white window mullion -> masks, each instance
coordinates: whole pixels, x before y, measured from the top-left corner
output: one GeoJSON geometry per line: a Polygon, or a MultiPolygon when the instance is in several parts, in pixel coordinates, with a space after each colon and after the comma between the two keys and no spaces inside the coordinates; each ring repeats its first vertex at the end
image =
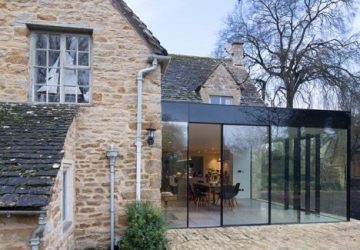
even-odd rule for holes
{"type": "Polygon", "coordinates": [[[49,73],[49,69],[48,65],[49,65],[48,61],[49,47],[50,46],[49,43],[50,43],[49,34],[46,35],[47,42],[46,51],[45,49],[46,61],[46,66],[45,64],[46,72],[46,103],[50,102],[49,101],[49,87],[48,83],[49,73]]]}
{"type": "Polygon", "coordinates": [[[59,89],[60,95],[60,103],[64,103],[65,102],[64,89],[64,81],[63,83],[64,76],[63,78],[64,71],[64,67],[65,51],[66,43],[65,36],[62,34],[60,37],[60,61],[59,65],[60,75],[59,89]]]}
{"type": "Polygon", "coordinates": [[[30,98],[32,102],[35,102],[35,90],[36,86],[35,79],[35,65],[36,47],[36,34],[32,33],[31,32],[30,41],[31,46],[30,49],[30,74],[31,96],[30,98]]]}

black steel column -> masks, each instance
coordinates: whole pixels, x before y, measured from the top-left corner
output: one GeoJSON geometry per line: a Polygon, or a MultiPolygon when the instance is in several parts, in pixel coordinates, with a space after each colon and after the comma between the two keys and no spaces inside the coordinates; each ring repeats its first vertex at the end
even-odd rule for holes
{"type": "Polygon", "coordinates": [[[287,209],[289,208],[289,139],[286,139],[284,145],[285,158],[284,167],[284,177],[285,179],[284,184],[284,208],[287,209]]]}
{"type": "Polygon", "coordinates": [[[272,139],[271,126],[269,126],[268,129],[268,141],[269,145],[268,154],[268,163],[269,167],[268,176],[268,224],[271,224],[271,207],[272,196],[271,198],[272,192],[272,139]]]}
{"type": "Polygon", "coordinates": [[[294,203],[294,209],[297,210],[297,222],[300,223],[300,219],[301,199],[301,182],[300,184],[301,178],[301,138],[300,140],[301,132],[299,127],[297,131],[297,136],[294,140],[294,200],[293,205],[294,203]]]}
{"type": "Polygon", "coordinates": [[[306,140],[305,167],[305,208],[306,214],[309,214],[310,212],[310,189],[311,167],[311,139],[309,135],[306,135],[306,140]]]}
{"type": "MultiPolygon", "coordinates": [[[[221,132],[220,151],[220,166],[220,188],[220,194],[224,193],[223,192],[223,178],[224,174],[223,172],[224,154],[224,136],[223,129],[224,131],[224,126],[222,123],[220,129],[221,129],[220,134],[221,132]]],[[[223,226],[223,210],[224,212],[223,205],[223,195],[220,195],[221,198],[220,203],[221,201],[220,214],[220,226],[223,226]]],[[[234,169],[234,166],[233,167],[234,169]]]]}
{"type": "Polygon", "coordinates": [[[320,143],[320,135],[316,135],[315,140],[315,211],[316,213],[320,213],[320,192],[321,188],[320,183],[320,143]]]}

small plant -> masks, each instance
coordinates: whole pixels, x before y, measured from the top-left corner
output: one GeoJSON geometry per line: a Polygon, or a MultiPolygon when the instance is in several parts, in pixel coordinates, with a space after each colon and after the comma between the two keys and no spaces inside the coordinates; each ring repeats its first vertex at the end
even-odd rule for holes
{"type": "Polygon", "coordinates": [[[166,232],[166,222],[165,217],[161,210],[149,202],[143,202],[137,205],[135,204],[129,204],[127,207],[126,212],[128,219],[128,227],[126,232],[124,236],[120,241],[120,248],[126,250],[161,250],[165,249],[166,243],[165,230],[166,232]]]}

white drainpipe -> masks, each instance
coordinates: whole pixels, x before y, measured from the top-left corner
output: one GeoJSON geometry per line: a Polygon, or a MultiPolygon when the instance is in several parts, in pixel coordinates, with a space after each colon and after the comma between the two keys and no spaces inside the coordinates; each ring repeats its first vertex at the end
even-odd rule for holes
{"type": "Polygon", "coordinates": [[[148,60],[152,62],[152,64],[150,67],[140,70],[137,75],[137,89],[138,93],[137,106],[137,126],[136,149],[137,156],[136,165],[136,203],[139,204],[141,200],[141,173],[142,165],[141,167],[142,153],[142,140],[141,136],[142,128],[142,93],[143,79],[145,75],[155,70],[156,70],[159,61],[163,62],[167,64],[171,58],[167,56],[151,55],[148,60]]]}

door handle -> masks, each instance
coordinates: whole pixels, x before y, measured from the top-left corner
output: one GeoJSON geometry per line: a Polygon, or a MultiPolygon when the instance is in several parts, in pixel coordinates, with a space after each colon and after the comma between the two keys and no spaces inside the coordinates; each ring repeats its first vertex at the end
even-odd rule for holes
{"type": "Polygon", "coordinates": [[[236,171],[239,173],[243,173],[245,171],[241,170],[236,171]]]}

